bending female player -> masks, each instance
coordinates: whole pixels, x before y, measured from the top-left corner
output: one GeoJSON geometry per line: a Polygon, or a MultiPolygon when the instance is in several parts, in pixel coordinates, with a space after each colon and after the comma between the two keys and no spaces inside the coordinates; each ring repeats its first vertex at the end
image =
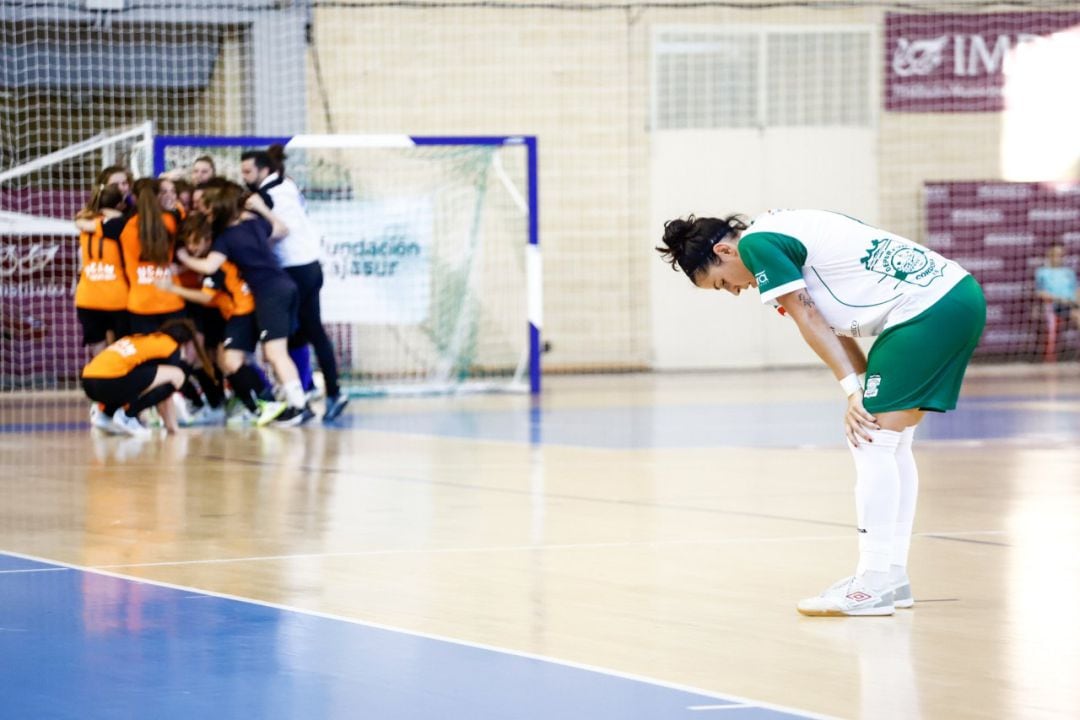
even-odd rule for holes
{"type": "Polygon", "coordinates": [[[839,214],[815,210],[773,210],[747,224],[738,217],[676,219],[666,223],[662,247],[655,248],[698,287],[735,293],[756,287],[763,302],[778,303],[796,323],[804,339],[833,372],[849,399],[843,427],[856,465],[856,506],[859,537],[859,562],[855,575],[837,582],[819,596],[801,601],[797,610],[806,615],[891,615],[896,607],[911,607],[913,601],[906,569],[919,480],[912,450],[913,431],[927,411],[944,412],[955,408],[965,370],[985,325],[986,305],[979,283],[956,263],[912,241],[839,214]],[[878,336],[867,359],[853,337],[878,336]],[[857,377],[865,372],[865,390],[857,377]]]}
{"type": "Polygon", "coordinates": [[[83,369],[81,377],[84,390],[89,399],[104,405],[106,413],[112,417],[113,427],[117,432],[139,437],[148,436],[151,432],[136,419],[141,411],[156,405],[168,432],[175,433],[178,427],[170,397],[183,385],[189,369],[180,357],[180,348],[186,343],[193,343],[200,358],[208,367],[212,367],[204,349],[195,341],[195,326],[187,318],[166,321],[157,332],[129,336],[116,341],[92,359],[83,369]]]}
{"type": "Polygon", "coordinates": [[[203,196],[203,204],[209,211],[213,234],[213,244],[206,258],[195,258],[183,247],[177,253],[178,260],[197,272],[212,277],[228,259],[238,268],[254,296],[256,319],[261,332],[264,355],[272,367],[283,390],[288,408],[273,421],[279,425],[296,425],[311,419],[313,414],[308,407],[296,367],[288,354],[287,339],[296,327],[296,317],[299,300],[296,285],[280,267],[269,245],[271,237],[283,237],[289,231],[268,208],[258,195],[249,196],[245,206],[253,217],[246,217],[242,207],[243,189],[231,184],[222,188],[208,187],[203,196]]]}

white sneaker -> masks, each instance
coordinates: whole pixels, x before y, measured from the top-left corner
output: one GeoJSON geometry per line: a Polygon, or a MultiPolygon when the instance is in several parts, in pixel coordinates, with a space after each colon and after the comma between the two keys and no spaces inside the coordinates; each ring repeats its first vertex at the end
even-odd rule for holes
{"type": "Polygon", "coordinates": [[[116,430],[112,423],[112,418],[104,412],[98,404],[96,403],[91,405],[90,414],[90,423],[92,428],[96,428],[110,434],[116,434],[116,430]]]}
{"type": "Polygon", "coordinates": [[[259,401],[260,412],[256,421],[257,426],[262,427],[272,422],[285,412],[288,407],[287,403],[278,401],[259,401]]]}
{"type": "Polygon", "coordinates": [[[137,418],[131,417],[126,414],[123,408],[119,408],[112,417],[112,425],[123,434],[129,435],[135,437],[150,437],[151,431],[142,425],[137,418]]]}
{"type": "Polygon", "coordinates": [[[802,600],[797,605],[798,613],[809,616],[881,616],[894,614],[894,594],[891,588],[881,592],[873,590],[866,586],[858,576],[851,576],[837,582],[819,596],[802,600]]]}
{"type": "Polygon", "coordinates": [[[224,408],[211,408],[208,404],[196,410],[184,421],[179,421],[180,426],[191,427],[198,426],[219,425],[223,424],[225,420],[225,413],[224,408]]]}
{"type": "Polygon", "coordinates": [[[892,590],[894,595],[894,606],[897,608],[907,609],[913,607],[914,601],[908,576],[905,574],[902,579],[895,581],[890,580],[890,590],[892,590]]]}

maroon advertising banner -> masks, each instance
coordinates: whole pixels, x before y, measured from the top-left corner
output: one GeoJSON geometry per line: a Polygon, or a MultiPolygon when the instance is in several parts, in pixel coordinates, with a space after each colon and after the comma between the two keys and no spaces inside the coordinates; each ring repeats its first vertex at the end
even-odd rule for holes
{"type": "MultiPolygon", "coordinates": [[[[0,389],[43,388],[74,386],[82,366],[89,357],[81,342],[81,333],[74,306],[74,289],[79,275],[79,245],[76,237],[36,235],[0,235],[0,389]]],[[[85,197],[85,191],[24,191],[0,193],[0,207],[25,213],[38,213],[57,218],[74,217],[85,197]]]]}
{"type": "Polygon", "coordinates": [[[983,288],[988,304],[987,324],[977,355],[1019,360],[1039,359],[1044,353],[1042,303],[1036,299],[1034,278],[1036,269],[1044,265],[1048,249],[1055,244],[1065,245],[1067,263],[1075,270],[1080,262],[1080,184],[1013,183],[987,181],[983,182],[934,182],[925,184],[927,245],[959,263],[975,276],[983,288]]]}
{"type": "Polygon", "coordinates": [[[980,14],[887,14],[885,38],[885,108],[890,111],[929,112],[990,112],[1004,110],[1008,105],[1010,71],[1018,62],[1027,59],[1027,71],[1050,81],[1057,92],[1077,92],[1075,59],[1080,56],[1080,12],[1016,12],[980,14]]]}

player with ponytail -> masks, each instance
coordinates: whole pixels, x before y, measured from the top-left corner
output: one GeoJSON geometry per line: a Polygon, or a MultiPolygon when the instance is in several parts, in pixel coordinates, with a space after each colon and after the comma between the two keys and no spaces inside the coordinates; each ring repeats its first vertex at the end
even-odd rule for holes
{"type": "Polygon", "coordinates": [[[136,213],[126,223],[120,235],[126,272],[130,288],[127,303],[129,331],[135,333],[153,332],[168,320],[184,317],[184,300],[177,295],[163,291],[156,286],[157,279],[171,276],[171,267],[174,257],[174,243],[179,218],[173,213],[162,208],[161,181],[144,177],[135,183],[136,213]]]}

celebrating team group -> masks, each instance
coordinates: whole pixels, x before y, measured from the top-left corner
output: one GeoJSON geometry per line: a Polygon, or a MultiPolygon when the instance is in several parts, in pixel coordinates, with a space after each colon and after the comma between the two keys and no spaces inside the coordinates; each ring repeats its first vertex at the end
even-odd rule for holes
{"type": "Polygon", "coordinates": [[[308,346],[313,346],[325,383],[324,423],[338,419],[349,401],[339,388],[333,347],[320,318],[319,293],[323,281],[319,253],[320,236],[307,216],[299,187],[286,174],[282,146],[272,146],[266,150],[248,151],[241,156],[241,175],[246,187],[216,175],[214,160],[206,155],[195,160],[186,178],[177,173],[134,181],[126,169],[116,166],[103,169],[75,223],[80,231],[81,269],[75,300],[84,342],[95,354],[82,371],[82,385],[91,402],[91,425],[110,433],[145,436],[151,433],[142,417],[153,407],[167,432],[176,432],[181,424],[299,425],[317,416],[307,400],[315,388],[308,346]],[[258,344],[274,380],[254,360],[258,344]]]}

